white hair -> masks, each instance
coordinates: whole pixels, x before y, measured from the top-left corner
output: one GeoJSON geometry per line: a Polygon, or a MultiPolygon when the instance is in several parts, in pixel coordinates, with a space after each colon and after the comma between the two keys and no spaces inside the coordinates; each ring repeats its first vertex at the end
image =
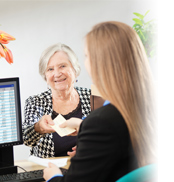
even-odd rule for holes
{"type": "Polygon", "coordinates": [[[52,55],[53,56],[56,52],[61,51],[65,52],[68,56],[69,60],[71,63],[75,72],[75,75],[76,77],[79,76],[81,69],[79,64],[78,59],[76,55],[72,49],[66,45],[61,43],[57,43],[59,44],[55,44],[49,47],[44,51],[43,52],[41,55],[40,61],[39,64],[39,72],[41,76],[42,76],[45,81],[46,79],[45,73],[47,66],[47,65],[52,55]]]}

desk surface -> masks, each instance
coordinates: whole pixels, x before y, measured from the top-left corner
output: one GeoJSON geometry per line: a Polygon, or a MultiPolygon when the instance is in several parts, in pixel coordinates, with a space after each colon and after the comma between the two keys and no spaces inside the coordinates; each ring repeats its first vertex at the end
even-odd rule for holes
{"type": "MultiPolygon", "coordinates": [[[[14,162],[16,166],[20,166],[18,167],[18,172],[23,172],[25,171],[20,168],[19,167],[21,167],[25,169],[27,171],[31,171],[35,170],[44,169],[45,167],[29,161],[27,160],[19,160],[14,162]]],[[[56,157],[51,159],[67,158],[68,158],[67,163],[67,165],[62,168],[64,168],[68,169],[70,164],[70,157],[66,156],[67,157],[56,157]]]]}

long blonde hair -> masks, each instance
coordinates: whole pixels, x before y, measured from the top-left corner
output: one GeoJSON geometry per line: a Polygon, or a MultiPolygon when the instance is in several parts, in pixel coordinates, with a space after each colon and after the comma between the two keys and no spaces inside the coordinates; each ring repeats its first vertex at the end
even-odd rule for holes
{"type": "Polygon", "coordinates": [[[143,166],[153,162],[152,160],[156,154],[155,149],[156,138],[152,135],[156,133],[155,126],[156,119],[155,114],[155,100],[153,88],[152,78],[148,61],[144,48],[136,32],[129,26],[120,22],[115,22],[104,22],[96,25],[86,36],[86,40],[89,56],[91,69],[91,73],[93,81],[103,98],[110,101],[120,112],[125,120],[129,131],[134,151],[137,157],[140,166],[143,166]]]}

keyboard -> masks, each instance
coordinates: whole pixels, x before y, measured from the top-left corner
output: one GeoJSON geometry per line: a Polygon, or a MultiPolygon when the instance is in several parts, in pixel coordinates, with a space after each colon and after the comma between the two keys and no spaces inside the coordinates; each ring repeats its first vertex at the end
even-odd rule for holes
{"type": "MultiPolygon", "coordinates": [[[[36,171],[31,171],[27,172],[17,173],[2,175],[0,175],[0,182],[38,182],[45,181],[43,177],[43,170],[34,170],[36,171]]],[[[60,168],[61,171],[63,175],[66,174],[67,170],[68,169],[62,168],[60,168]]]]}

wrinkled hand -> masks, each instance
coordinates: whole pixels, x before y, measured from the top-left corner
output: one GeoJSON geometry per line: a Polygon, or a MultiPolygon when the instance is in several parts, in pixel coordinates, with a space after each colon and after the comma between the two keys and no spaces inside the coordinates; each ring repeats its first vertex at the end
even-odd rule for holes
{"type": "Polygon", "coordinates": [[[34,127],[36,132],[39,132],[40,134],[51,133],[56,131],[54,129],[50,127],[50,125],[54,125],[54,123],[50,115],[45,115],[36,123],[35,123],[34,127]]]}
{"type": "Polygon", "coordinates": [[[74,151],[70,152],[67,152],[67,153],[70,157],[74,157],[76,153],[76,146],[71,149],[74,151]]]}
{"type": "Polygon", "coordinates": [[[80,125],[83,120],[78,118],[73,117],[67,120],[63,123],[58,126],[61,128],[69,127],[72,128],[76,130],[74,133],[70,134],[72,136],[76,136],[79,130],[80,125]]]}
{"type": "Polygon", "coordinates": [[[43,176],[46,181],[50,179],[52,177],[57,174],[62,174],[61,170],[54,164],[50,162],[48,163],[48,167],[43,170],[43,176]]]}

